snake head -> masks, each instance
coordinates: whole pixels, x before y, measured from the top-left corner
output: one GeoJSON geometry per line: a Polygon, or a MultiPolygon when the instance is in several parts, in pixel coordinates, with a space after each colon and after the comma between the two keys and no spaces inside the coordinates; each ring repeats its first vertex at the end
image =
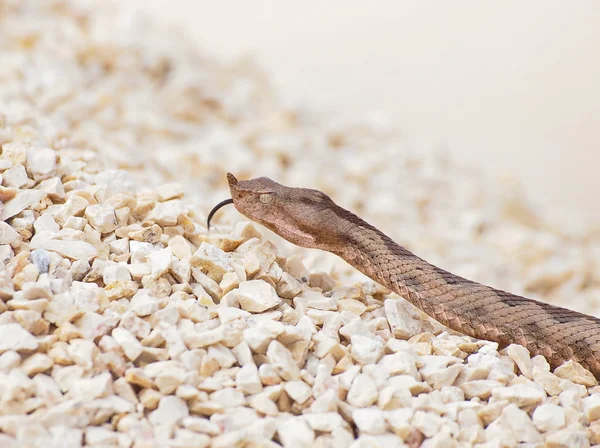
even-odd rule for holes
{"type": "Polygon", "coordinates": [[[304,247],[326,249],[333,240],[337,232],[333,225],[336,205],[327,195],[317,190],[287,187],[265,177],[241,181],[232,174],[228,172],[227,177],[231,194],[231,200],[224,201],[213,209],[209,216],[213,215],[216,210],[227,203],[233,203],[238,211],[251,220],[266,227],[292,243],[304,247]]]}

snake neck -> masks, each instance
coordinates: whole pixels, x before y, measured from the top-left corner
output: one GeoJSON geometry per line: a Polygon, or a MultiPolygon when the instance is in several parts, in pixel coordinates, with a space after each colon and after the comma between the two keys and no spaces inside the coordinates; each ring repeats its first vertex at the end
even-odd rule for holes
{"type": "MultiPolygon", "coordinates": [[[[373,280],[384,286],[420,308],[429,308],[426,292],[438,288],[445,289],[452,288],[459,283],[474,283],[439,268],[427,262],[396,243],[386,235],[369,224],[354,215],[346,217],[345,240],[336,254],[373,280]]],[[[452,300],[451,296],[440,294],[435,299],[438,304],[448,300],[452,300]]]]}
{"type": "MultiPolygon", "coordinates": [[[[373,280],[394,292],[445,326],[468,335],[496,341],[505,346],[512,342],[512,338],[508,336],[509,330],[495,324],[488,316],[488,311],[496,305],[501,305],[497,298],[499,294],[504,294],[508,297],[518,297],[494,289],[488,286],[468,280],[432,265],[396,243],[390,238],[369,224],[352,214],[346,218],[345,242],[337,254],[354,267],[373,280]],[[479,306],[481,298],[493,298],[491,308],[479,306]]],[[[529,299],[517,298],[526,301],[529,299]]]]}
{"type": "Polygon", "coordinates": [[[464,334],[478,338],[498,342],[500,349],[514,343],[527,347],[531,355],[544,355],[552,367],[556,367],[565,361],[571,359],[580,363],[600,379],[600,320],[574,311],[529,299],[462,278],[430,264],[396,243],[384,234],[352,213],[340,208],[334,208],[335,217],[326,224],[331,232],[320,232],[324,236],[318,248],[333,252],[370,278],[393,291],[445,326],[464,334]]]}

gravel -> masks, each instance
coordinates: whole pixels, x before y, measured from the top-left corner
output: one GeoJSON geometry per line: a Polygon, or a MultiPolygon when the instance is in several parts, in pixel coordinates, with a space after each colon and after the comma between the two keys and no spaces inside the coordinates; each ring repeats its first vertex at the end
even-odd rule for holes
{"type": "Polygon", "coordinates": [[[226,65],[207,56],[177,34],[97,3],[0,0],[0,401],[0,444],[4,447],[30,446],[213,447],[248,446],[320,447],[375,446],[516,446],[582,447],[600,443],[600,390],[593,375],[572,361],[552,373],[545,359],[515,345],[499,352],[496,344],[452,333],[330,255],[294,248],[228,210],[220,213],[217,228],[209,235],[204,225],[208,209],[227,195],[224,172],[229,170],[243,178],[266,174],[285,183],[322,189],[430,261],[473,279],[596,314],[600,298],[600,240],[594,232],[572,235],[550,226],[516,189],[456,165],[443,155],[425,156],[380,116],[347,123],[277,101],[265,76],[247,61],[226,65]]]}

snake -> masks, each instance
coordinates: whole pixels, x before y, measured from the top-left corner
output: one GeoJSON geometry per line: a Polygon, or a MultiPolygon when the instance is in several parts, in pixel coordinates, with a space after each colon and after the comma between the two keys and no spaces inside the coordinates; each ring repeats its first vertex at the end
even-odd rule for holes
{"type": "Polygon", "coordinates": [[[531,356],[543,355],[553,369],[570,360],[578,363],[600,380],[600,319],[571,310],[506,292],[456,275],[427,262],[395,242],[388,236],[353,213],[339,206],[327,195],[319,190],[284,186],[266,177],[239,181],[232,173],[226,173],[231,197],[214,206],[207,218],[207,229],[216,211],[228,204],[233,204],[242,215],[274,232],[286,240],[298,246],[323,250],[335,254],[374,281],[397,294],[446,327],[477,339],[497,342],[499,351],[513,343],[527,347],[531,356]]]}

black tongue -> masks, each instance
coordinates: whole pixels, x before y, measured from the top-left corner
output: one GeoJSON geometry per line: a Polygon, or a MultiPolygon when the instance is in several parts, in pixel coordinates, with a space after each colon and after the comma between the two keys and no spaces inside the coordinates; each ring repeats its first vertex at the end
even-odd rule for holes
{"type": "Polygon", "coordinates": [[[233,204],[233,199],[229,198],[229,199],[224,200],[217,204],[210,212],[207,219],[207,228],[209,231],[210,227],[210,223],[211,219],[218,210],[223,207],[230,204],[233,204]]]}

